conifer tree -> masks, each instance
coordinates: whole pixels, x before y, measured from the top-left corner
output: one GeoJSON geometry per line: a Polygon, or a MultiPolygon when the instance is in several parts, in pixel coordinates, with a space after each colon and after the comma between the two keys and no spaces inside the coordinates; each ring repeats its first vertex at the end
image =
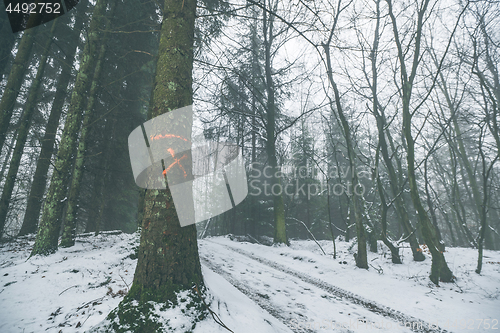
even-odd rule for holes
{"type": "Polygon", "coordinates": [[[83,115],[86,97],[91,81],[92,74],[98,57],[100,33],[99,33],[106,10],[107,0],[98,0],[94,9],[88,33],[88,39],[85,45],[82,56],[79,70],[74,87],[61,141],[54,168],[35,243],[31,255],[39,254],[46,255],[57,251],[59,233],[62,221],[62,214],[66,199],[68,183],[71,175],[71,168],[76,150],[77,141],[83,115]]]}

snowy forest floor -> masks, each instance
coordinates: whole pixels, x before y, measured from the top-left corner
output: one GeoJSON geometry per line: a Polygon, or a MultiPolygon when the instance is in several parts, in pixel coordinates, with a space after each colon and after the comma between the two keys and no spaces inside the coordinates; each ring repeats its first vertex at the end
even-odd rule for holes
{"type": "MultiPolygon", "coordinates": [[[[226,237],[215,237],[198,241],[205,283],[209,291],[210,307],[234,333],[327,332],[436,332],[441,329],[451,332],[486,332],[500,330],[500,251],[485,251],[482,275],[476,275],[477,250],[461,248],[448,248],[445,254],[449,266],[457,278],[456,283],[442,283],[438,288],[429,281],[430,256],[423,262],[413,262],[408,248],[402,248],[403,265],[393,265],[390,260],[390,252],[380,243],[378,253],[369,253],[370,270],[356,269],[353,255],[355,248],[353,243],[337,241],[337,259],[332,259],[333,245],[331,241],[319,241],[327,255],[312,241],[291,240],[291,247],[273,247],[234,241],[226,237]]],[[[22,239],[0,245],[0,332],[84,332],[101,323],[109,312],[118,305],[132,283],[136,262],[131,256],[138,245],[139,234],[135,233],[78,237],[76,246],[66,249],[59,249],[57,253],[46,257],[37,256],[27,260],[34,240],[22,239]]],[[[168,310],[163,316],[170,321],[175,332],[184,332],[188,322],[181,311],[168,310]]],[[[227,332],[209,316],[195,327],[194,333],[227,332]]]]}

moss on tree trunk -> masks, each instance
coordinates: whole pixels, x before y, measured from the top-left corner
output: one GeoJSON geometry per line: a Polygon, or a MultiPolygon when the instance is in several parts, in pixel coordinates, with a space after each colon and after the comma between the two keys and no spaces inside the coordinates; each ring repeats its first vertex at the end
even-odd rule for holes
{"type": "MultiPolygon", "coordinates": [[[[70,247],[75,244],[76,224],[76,218],[78,207],[78,198],[80,193],[80,189],[83,176],[83,167],[86,155],[87,145],[89,140],[90,126],[93,118],[96,101],[103,64],[107,48],[106,37],[103,37],[100,42],[101,45],[92,81],[88,100],[79,141],[72,178],[69,191],[65,222],[60,246],[65,247],[70,247]]],[[[110,18],[113,14],[115,6],[114,1],[109,14],[110,18]]],[[[106,29],[110,30],[109,22],[106,29]]]]}
{"type": "MultiPolygon", "coordinates": [[[[131,289],[116,311],[112,312],[108,317],[113,320],[112,330],[116,332],[126,331],[126,327],[131,325],[136,332],[164,331],[151,313],[150,301],[163,304],[177,303],[176,292],[187,289],[196,297],[193,287],[197,286],[200,290],[204,289],[197,245],[196,225],[181,227],[169,188],[165,190],[147,190],[145,194],[141,238],[138,253],[138,261],[131,289]]],[[[196,0],[177,1],[173,0],[165,0],[164,5],[159,50],[159,55],[153,89],[152,104],[149,117],[152,118],[176,109],[192,104],[192,79],[194,28],[196,5],[196,0]]],[[[176,125],[191,128],[192,119],[180,119],[176,125]]],[[[195,306],[201,307],[201,299],[195,306]]]]}

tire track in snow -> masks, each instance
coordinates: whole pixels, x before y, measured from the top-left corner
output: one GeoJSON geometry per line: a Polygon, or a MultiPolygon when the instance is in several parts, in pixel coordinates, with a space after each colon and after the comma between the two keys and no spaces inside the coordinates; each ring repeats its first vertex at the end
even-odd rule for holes
{"type": "MultiPolygon", "coordinates": [[[[241,249],[230,246],[205,239],[204,241],[212,243],[249,258],[262,264],[269,267],[288,274],[316,287],[336,297],[347,301],[353,304],[360,305],[371,312],[384,317],[389,318],[398,323],[422,323],[422,325],[413,325],[413,327],[406,327],[414,332],[419,333],[453,333],[419,319],[375,302],[364,298],[358,295],[320,280],[311,276],[294,270],[270,260],[265,259],[241,249]]],[[[217,267],[214,267],[223,273],[220,273],[211,268],[215,272],[224,276],[230,275],[217,267]]],[[[232,281],[228,280],[232,284],[239,289],[233,282],[242,284],[231,277],[232,281]]],[[[203,261],[210,264],[209,260],[203,257],[203,261]]],[[[247,288],[246,285],[241,287],[247,288]]],[[[273,316],[275,315],[270,312],[273,316]]]]}
{"type": "Polygon", "coordinates": [[[243,283],[232,277],[230,273],[227,272],[219,267],[215,265],[206,258],[200,255],[200,260],[204,266],[221,276],[237,289],[248,297],[256,303],[260,307],[266,311],[271,315],[281,322],[295,333],[315,333],[315,331],[309,329],[303,328],[298,329],[293,325],[291,323],[293,318],[285,315],[287,315],[286,311],[279,311],[276,306],[270,303],[268,299],[257,291],[253,290],[243,283]]]}

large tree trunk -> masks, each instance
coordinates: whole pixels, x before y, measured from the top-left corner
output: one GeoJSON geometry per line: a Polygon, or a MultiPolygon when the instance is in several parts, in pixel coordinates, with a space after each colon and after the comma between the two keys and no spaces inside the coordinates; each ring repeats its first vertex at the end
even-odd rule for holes
{"type": "Polygon", "coordinates": [[[2,235],[8,212],[10,202],[18,172],[26,141],[28,137],[28,133],[31,126],[32,118],[35,112],[41,86],[50,49],[54,38],[53,35],[55,28],[59,21],[57,18],[53,21],[51,29],[44,45],[43,53],[40,60],[40,64],[38,68],[36,76],[33,81],[30,89],[29,94],[18,131],[18,134],[9,169],[0,200],[0,239],[2,235]]]}
{"type": "MultiPolygon", "coordinates": [[[[171,193],[167,185],[167,190],[146,190],[141,238],[138,255],[138,260],[133,283],[129,293],[119,306],[117,311],[112,313],[109,317],[115,317],[119,324],[114,325],[113,330],[118,331],[121,325],[132,325],[134,332],[150,332],[161,331],[160,324],[146,311],[151,308],[150,301],[166,304],[170,301],[177,305],[176,291],[189,290],[196,297],[193,287],[201,291],[203,284],[197,246],[197,237],[195,224],[181,228],[171,193]]],[[[196,8],[196,0],[177,1],[173,0],[165,0],[164,4],[159,53],[154,84],[150,119],[173,110],[192,104],[192,77],[194,28],[196,8]]],[[[190,133],[192,119],[181,119],[178,126],[185,126],[190,133]]]]}
{"type": "Polygon", "coordinates": [[[54,166],[54,170],[49,188],[40,223],[35,243],[31,255],[41,254],[46,255],[57,251],[58,240],[62,219],[63,210],[65,203],[68,184],[71,174],[71,167],[74,156],[76,152],[76,146],[84,108],[86,96],[91,80],[91,74],[95,68],[99,46],[99,30],[102,26],[101,22],[106,11],[107,0],[98,0],[95,6],[88,34],[88,40],[84,48],[80,65],[80,69],[78,73],[73,91],[60,146],[54,166]]]}
{"type": "Polygon", "coordinates": [[[47,175],[54,150],[57,129],[65,101],[68,94],[68,85],[72,76],[71,74],[72,70],[79,38],[76,32],[79,34],[84,24],[84,17],[87,1],[84,6],[82,1],[80,4],[81,8],[76,9],[79,11],[76,17],[76,22],[74,28],[75,34],[66,55],[62,64],[62,70],[57,83],[56,92],[47,124],[45,129],[45,133],[41,143],[41,150],[37,162],[35,173],[31,187],[26,210],[19,236],[36,232],[39,217],[47,181],[47,175]]]}

